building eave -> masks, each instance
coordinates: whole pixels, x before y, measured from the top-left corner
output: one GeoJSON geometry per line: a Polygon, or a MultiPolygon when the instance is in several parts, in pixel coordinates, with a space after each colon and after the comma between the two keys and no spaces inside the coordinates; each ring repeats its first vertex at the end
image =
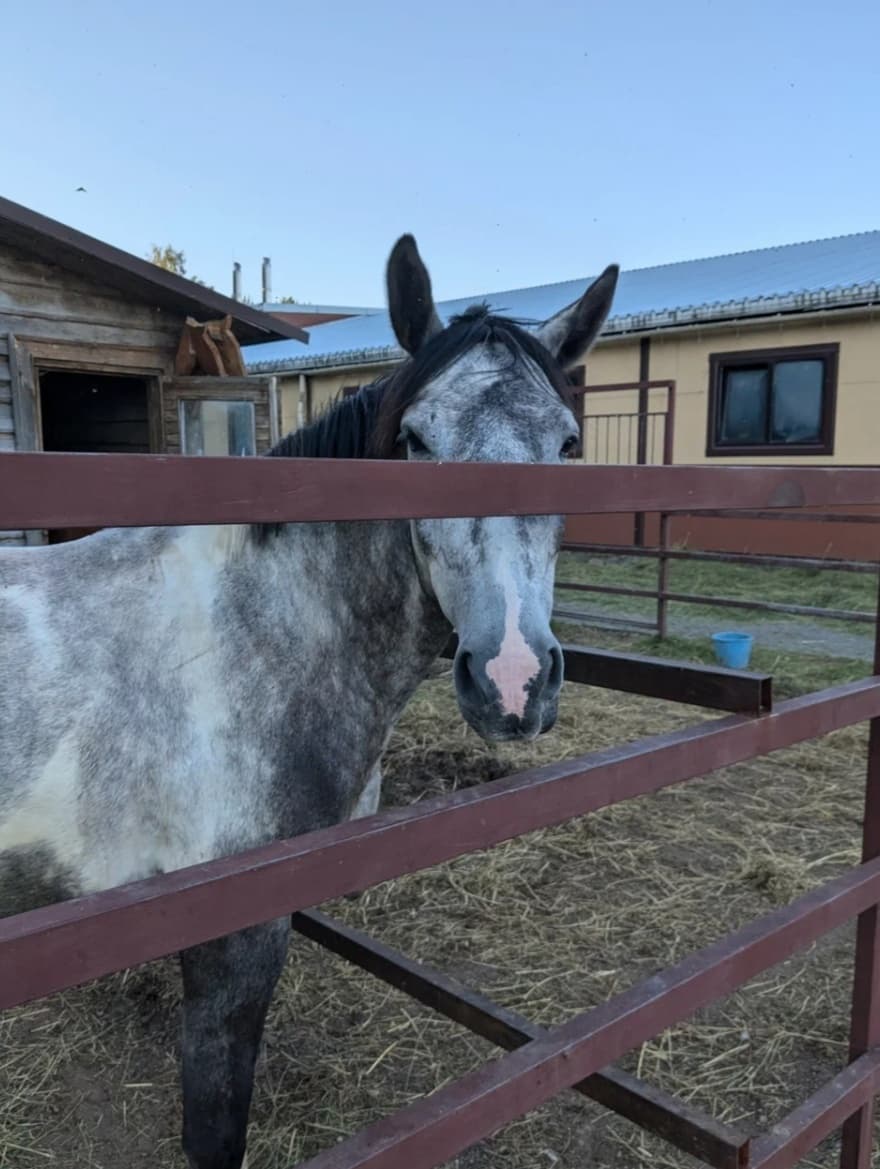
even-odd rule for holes
{"type": "MultiPolygon", "coordinates": [[[[710,325],[784,316],[811,315],[846,308],[880,306],[880,281],[844,287],[682,307],[608,318],[599,339],[600,343],[634,335],[686,328],[701,324],[710,325]]],[[[387,364],[402,360],[406,354],[397,346],[389,345],[265,362],[258,362],[248,365],[248,373],[317,373],[330,368],[349,368],[387,364]]]]}

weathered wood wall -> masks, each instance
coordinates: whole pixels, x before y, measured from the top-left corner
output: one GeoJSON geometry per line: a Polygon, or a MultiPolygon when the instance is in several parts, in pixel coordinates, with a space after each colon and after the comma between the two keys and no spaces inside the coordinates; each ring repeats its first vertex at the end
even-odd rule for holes
{"type": "MultiPolygon", "coordinates": [[[[35,448],[38,386],[33,367],[35,360],[50,366],[87,369],[93,372],[134,373],[159,377],[173,374],[176,349],[185,318],[144,303],[139,303],[72,271],[33,258],[18,249],[6,245],[0,246],[0,451],[35,448]]],[[[21,532],[0,532],[0,544],[23,543],[21,532]]]]}
{"type": "Polygon", "coordinates": [[[8,338],[0,334],[0,451],[15,449],[14,427],[12,411],[11,374],[9,360],[9,345],[8,338]]]}
{"type": "Polygon", "coordinates": [[[169,375],[173,369],[173,357],[185,318],[149,305],[135,302],[113,289],[61,268],[29,257],[16,249],[3,245],[0,249],[0,332],[11,332],[21,337],[61,342],[80,343],[148,353],[169,375]]]}
{"type": "MultiPolygon", "coordinates": [[[[9,338],[0,331],[0,452],[16,450],[15,431],[12,408],[12,379],[9,353],[10,345],[9,338]]],[[[20,544],[25,540],[21,531],[0,531],[0,547],[10,544],[20,544]]]]}

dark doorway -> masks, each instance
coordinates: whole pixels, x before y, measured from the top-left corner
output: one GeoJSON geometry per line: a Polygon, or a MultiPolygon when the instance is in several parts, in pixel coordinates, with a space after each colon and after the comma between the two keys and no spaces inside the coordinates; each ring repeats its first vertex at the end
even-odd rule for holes
{"type": "MultiPolygon", "coordinates": [[[[49,451],[106,453],[150,453],[148,381],[143,378],[52,370],[42,372],[39,377],[42,450],[49,451]]],[[[56,543],[80,537],[95,529],[62,529],[49,532],[49,543],[56,543]]]]}
{"type": "Polygon", "coordinates": [[[40,374],[40,406],[43,449],[47,451],[149,453],[150,446],[147,379],[60,371],[47,371],[40,374]]]}

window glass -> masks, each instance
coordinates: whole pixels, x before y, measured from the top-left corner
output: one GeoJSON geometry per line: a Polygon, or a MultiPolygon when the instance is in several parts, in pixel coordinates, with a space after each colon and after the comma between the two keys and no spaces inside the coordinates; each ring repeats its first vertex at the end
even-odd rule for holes
{"type": "Polygon", "coordinates": [[[754,445],[766,442],[767,426],[769,373],[767,367],[759,368],[730,369],[725,373],[717,440],[721,445],[754,445]]]}
{"type": "Polygon", "coordinates": [[[248,401],[198,400],[189,399],[180,401],[181,449],[185,455],[252,455],[256,454],[254,411],[253,403],[248,401]]]}
{"type": "Polygon", "coordinates": [[[824,369],[822,360],[780,361],[774,366],[771,438],[773,442],[802,444],[821,441],[824,369]]]}

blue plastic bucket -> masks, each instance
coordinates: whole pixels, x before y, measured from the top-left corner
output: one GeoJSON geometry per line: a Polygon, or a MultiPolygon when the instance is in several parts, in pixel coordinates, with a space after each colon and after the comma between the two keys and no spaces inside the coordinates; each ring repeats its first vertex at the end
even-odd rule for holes
{"type": "Polygon", "coordinates": [[[724,667],[732,669],[746,669],[749,663],[753,641],[752,636],[746,633],[732,632],[722,632],[711,635],[716,654],[720,662],[724,667]]]}

